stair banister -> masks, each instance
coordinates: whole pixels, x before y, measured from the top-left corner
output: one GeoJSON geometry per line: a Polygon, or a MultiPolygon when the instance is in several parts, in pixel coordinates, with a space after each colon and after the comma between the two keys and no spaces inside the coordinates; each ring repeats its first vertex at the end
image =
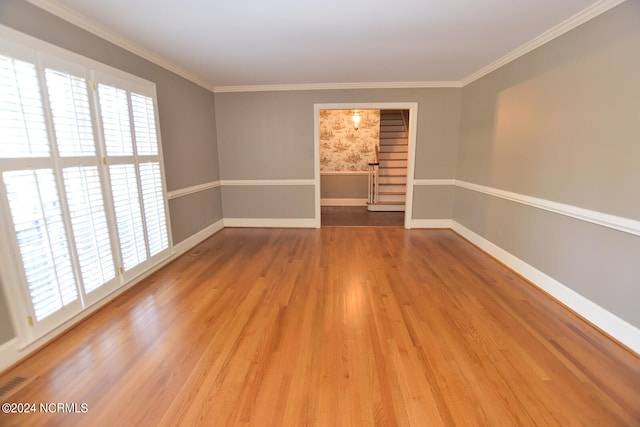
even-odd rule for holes
{"type": "Polygon", "coordinates": [[[369,169],[368,174],[368,204],[377,203],[378,199],[378,170],[379,162],[373,162],[368,164],[369,169]]]}
{"type": "Polygon", "coordinates": [[[367,207],[368,211],[404,211],[406,204],[406,195],[408,156],[408,126],[409,118],[408,111],[398,110],[381,111],[380,127],[378,143],[374,150],[376,164],[370,167],[369,203],[367,207]]]}

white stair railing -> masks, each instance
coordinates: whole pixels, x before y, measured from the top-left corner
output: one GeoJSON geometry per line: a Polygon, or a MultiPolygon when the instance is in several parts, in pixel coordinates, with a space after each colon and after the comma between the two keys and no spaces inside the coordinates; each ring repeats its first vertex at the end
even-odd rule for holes
{"type": "Polygon", "coordinates": [[[368,174],[368,204],[374,204],[378,202],[379,177],[378,175],[379,163],[369,163],[368,174]]]}

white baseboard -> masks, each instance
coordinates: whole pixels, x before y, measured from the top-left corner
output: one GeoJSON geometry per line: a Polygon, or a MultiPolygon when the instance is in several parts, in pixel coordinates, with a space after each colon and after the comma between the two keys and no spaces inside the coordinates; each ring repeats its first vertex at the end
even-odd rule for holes
{"type": "Polygon", "coordinates": [[[587,320],[635,352],[640,354],[640,329],[637,328],[564,285],[546,274],[530,265],[455,221],[452,221],[452,229],[459,234],[513,270],[587,320]]]}
{"type": "Polygon", "coordinates": [[[371,212],[406,212],[406,205],[404,204],[399,205],[395,204],[383,204],[373,203],[367,205],[367,210],[371,212]]]}
{"type": "Polygon", "coordinates": [[[134,286],[148,276],[157,271],[173,260],[186,252],[199,243],[223,228],[223,219],[220,220],[174,246],[172,254],[149,270],[136,277],[128,283],[119,288],[77,315],[65,322],[48,333],[32,342],[22,346],[17,338],[11,340],[4,344],[0,345],[0,372],[15,364],[41,347],[114,299],[118,296],[134,286]]]}
{"type": "Polygon", "coordinates": [[[15,363],[19,360],[20,356],[18,348],[18,342],[17,338],[13,338],[0,346],[0,372],[1,372],[15,363]]]}
{"type": "Polygon", "coordinates": [[[204,240],[221,230],[224,226],[224,221],[225,220],[221,219],[179,243],[173,246],[174,257],[180,256],[204,240]]]}
{"type": "MultiPolygon", "coordinates": [[[[584,297],[566,286],[453,220],[445,219],[415,219],[411,221],[412,228],[450,228],[507,266],[611,336],[640,355],[640,330],[584,297]]],[[[314,228],[318,226],[315,218],[302,219],[236,218],[227,218],[217,222],[174,246],[174,252],[170,257],[137,279],[136,283],[189,250],[196,245],[225,227],[271,227],[294,228],[314,228]]],[[[0,372],[27,356],[74,324],[134,285],[133,283],[123,287],[95,305],[89,311],[67,323],[24,349],[19,348],[18,339],[14,338],[0,346],[0,372]]]]}
{"type": "Polygon", "coordinates": [[[452,228],[452,220],[448,219],[411,219],[411,229],[438,229],[443,228],[447,229],[452,228]]]}
{"type": "Polygon", "coordinates": [[[314,218],[224,218],[224,227],[245,227],[268,228],[316,228],[318,225],[318,221],[314,218]]]}
{"type": "Polygon", "coordinates": [[[355,198],[321,198],[321,206],[367,206],[367,199],[365,198],[361,199],[355,198]]]}

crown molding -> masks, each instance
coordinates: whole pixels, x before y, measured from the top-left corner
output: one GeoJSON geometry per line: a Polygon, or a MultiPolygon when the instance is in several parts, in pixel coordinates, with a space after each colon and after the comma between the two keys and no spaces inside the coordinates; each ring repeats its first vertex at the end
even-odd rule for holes
{"type": "Polygon", "coordinates": [[[212,92],[214,91],[214,86],[170,61],[138,45],[115,33],[101,26],[84,16],[53,0],[25,0],[28,2],[66,21],[116,45],[153,63],[186,79],[212,92]]]}
{"type": "Polygon", "coordinates": [[[402,82],[367,82],[333,83],[289,84],[244,85],[232,86],[215,86],[166,59],[97,24],[86,17],[62,5],[54,0],[25,0],[28,2],[116,45],[180,76],[214,93],[289,91],[324,90],[369,89],[401,89],[438,88],[461,88],[496,70],[603,13],[622,3],[627,0],[601,0],[538,36],[504,56],[473,73],[460,81],[424,81],[402,82]]]}
{"type": "Polygon", "coordinates": [[[461,82],[457,81],[419,81],[415,82],[383,82],[339,83],[328,83],[294,84],[260,85],[230,86],[216,86],[213,93],[238,92],[253,92],[276,91],[294,91],[317,90],[334,90],[357,89],[396,89],[409,88],[413,89],[418,88],[458,88],[462,87],[461,82]]]}
{"type": "Polygon", "coordinates": [[[554,39],[568,32],[578,26],[590,20],[622,3],[627,0],[602,0],[574,15],[568,19],[538,36],[504,56],[477,71],[463,79],[460,83],[462,88],[467,85],[494,71],[554,39]]]}

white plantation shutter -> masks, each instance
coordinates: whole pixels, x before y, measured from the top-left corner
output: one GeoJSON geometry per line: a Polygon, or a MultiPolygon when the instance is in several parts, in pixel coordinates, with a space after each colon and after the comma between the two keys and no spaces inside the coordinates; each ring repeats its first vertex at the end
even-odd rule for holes
{"type": "Polygon", "coordinates": [[[145,220],[148,236],[148,241],[150,256],[157,254],[168,248],[168,240],[167,229],[161,178],[160,165],[157,161],[156,162],[142,163],[139,165],[145,220]]]}
{"type": "Polygon", "coordinates": [[[63,170],[67,198],[74,236],[82,277],[85,292],[89,293],[115,278],[115,271],[111,246],[104,208],[103,196],[97,167],[74,167],[63,170]]]}
{"type": "Polygon", "coordinates": [[[33,328],[18,328],[19,338],[29,341],[38,337],[100,299],[169,255],[170,235],[167,227],[166,206],[154,86],[148,82],[67,53],[61,56],[37,50],[3,38],[4,30],[0,28],[0,189],[0,212],[10,216],[9,221],[0,221],[0,249],[3,255],[13,251],[17,257],[0,257],[0,275],[5,283],[17,282],[18,292],[9,292],[10,303],[24,296],[26,304],[15,304],[32,323],[33,328]]]}
{"type": "Polygon", "coordinates": [[[103,84],[99,84],[98,89],[102,122],[107,156],[128,156],[133,155],[133,150],[132,139],[129,115],[129,109],[127,93],[125,90],[103,84]]]}
{"type": "Polygon", "coordinates": [[[45,73],[50,104],[53,117],[57,146],[61,156],[94,156],[96,152],[91,114],[86,82],[84,78],[75,77],[63,72],[47,69],[45,73]]]}
{"type": "Polygon", "coordinates": [[[117,227],[124,271],[127,271],[147,260],[147,254],[143,226],[135,167],[131,164],[115,165],[109,167],[117,227]]]}
{"type": "Polygon", "coordinates": [[[51,151],[48,139],[37,73],[35,65],[30,63],[0,55],[0,127],[2,134],[0,141],[0,158],[47,157],[51,151]]]}
{"type": "Polygon", "coordinates": [[[18,243],[34,310],[37,320],[41,320],[73,301],[77,298],[76,280],[73,273],[64,225],[53,173],[49,168],[32,171],[10,171],[3,174],[6,189],[18,243]]]}
{"type": "Polygon", "coordinates": [[[127,272],[170,248],[165,208],[165,200],[160,163],[158,137],[154,99],[143,94],[131,92],[100,82],[98,86],[101,119],[103,123],[112,193],[123,270],[127,272]]]}
{"type": "Polygon", "coordinates": [[[136,152],[140,160],[139,166],[140,184],[142,192],[145,225],[147,232],[147,238],[149,249],[149,255],[153,256],[168,248],[168,238],[162,181],[155,118],[155,110],[153,98],[132,92],[131,96],[136,152]],[[142,158],[153,161],[143,161],[142,158]]]}
{"type": "Polygon", "coordinates": [[[156,133],[155,114],[153,99],[149,97],[134,93],[132,93],[131,98],[135,132],[136,144],[136,150],[138,155],[158,155],[158,146],[156,133]]]}

